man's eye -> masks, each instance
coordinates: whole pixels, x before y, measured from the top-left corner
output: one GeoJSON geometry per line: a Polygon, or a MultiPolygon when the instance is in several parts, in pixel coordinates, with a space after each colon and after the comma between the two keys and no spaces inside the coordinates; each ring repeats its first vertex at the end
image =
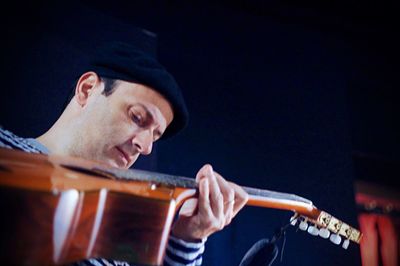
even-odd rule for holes
{"type": "Polygon", "coordinates": [[[139,115],[133,114],[132,117],[132,119],[136,124],[141,125],[143,120],[141,115],[139,115]]]}

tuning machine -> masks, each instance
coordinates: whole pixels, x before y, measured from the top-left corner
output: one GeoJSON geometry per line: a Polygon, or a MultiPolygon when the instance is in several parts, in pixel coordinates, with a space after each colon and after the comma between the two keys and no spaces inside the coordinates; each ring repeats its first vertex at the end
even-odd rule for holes
{"type": "MultiPolygon", "coordinates": [[[[331,234],[329,238],[331,242],[337,245],[339,245],[341,243],[342,239],[342,237],[338,234],[331,234]]],[[[342,243],[342,247],[343,249],[347,249],[350,243],[350,240],[349,239],[345,239],[342,243]]]]}
{"type": "Polygon", "coordinates": [[[331,242],[337,245],[339,245],[341,242],[341,236],[337,234],[331,234],[329,238],[331,242]]]}
{"type": "MultiPolygon", "coordinates": [[[[299,226],[298,228],[303,231],[306,231],[313,235],[315,235],[317,229],[317,232],[318,230],[316,227],[312,226],[309,227],[308,223],[308,219],[304,217],[300,217],[300,215],[296,214],[290,219],[290,222],[293,227],[294,226],[296,225],[298,221],[300,221],[299,226]]],[[[318,232],[317,233],[318,236],[318,232]]]]}
{"type": "Polygon", "coordinates": [[[305,219],[301,221],[299,225],[299,229],[303,231],[306,231],[308,227],[307,218],[305,218],[305,219]]]}
{"type": "Polygon", "coordinates": [[[350,241],[351,240],[347,239],[343,241],[342,246],[344,249],[347,249],[349,245],[350,241]]]}
{"type": "Polygon", "coordinates": [[[295,226],[298,220],[299,216],[298,212],[297,214],[296,212],[290,219],[290,224],[293,226],[295,226]]]}
{"type": "Polygon", "coordinates": [[[299,214],[295,213],[290,219],[290,223],[292,226],[296,226],[297,222],[300,221],[299,225],[299,229],[303,231],[306,231],[308,227],[307,218],[301,217],[299,214]]]}
{"type": "Polygon", "coordinates": [[[324,228],[320,228],[319,232],[319,236],[325,239],[329,238],[330,234],[330,231],[328,229],[324,228]]]}
{"type": "Polygon", "coordinates": [[[329,238],[332,243],[339,245],[342,243],[342,246],[345,250],[348,248],[350,241],[349,236],[351,236],[351,231],[349,227],[341,222],[335,218],[330,216],[324,219],[322,224],[320,220],[316,221],[313,220],[295,213],[290,219],[290,224],[295,227],[298,223],[298,228],[303,231],[307,231],[310,234],[314,236],[319,236],[325,239],[329,238]],[[343,242],[342,241],[342,236],[346,237],[343,242]]]}
{"type": "Polygon", "coordinates": [[[307,230],[308,233],[314,236],[318,236],[319,234],[319,230],[316,225],[309,225],[308,229],[307,230]]]}

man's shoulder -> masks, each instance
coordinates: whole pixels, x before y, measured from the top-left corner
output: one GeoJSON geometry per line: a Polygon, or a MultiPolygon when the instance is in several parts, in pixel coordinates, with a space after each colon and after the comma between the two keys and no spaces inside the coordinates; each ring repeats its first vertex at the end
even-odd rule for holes
{"type": "Polygon", "coordinates": [[[30,153],[41,153],[43,152],[29,142],[31,141],[26,138],[20,137],[10,131],[5,129],[0,126],[0,147],[5,148],[21,150],[30,153]]]}

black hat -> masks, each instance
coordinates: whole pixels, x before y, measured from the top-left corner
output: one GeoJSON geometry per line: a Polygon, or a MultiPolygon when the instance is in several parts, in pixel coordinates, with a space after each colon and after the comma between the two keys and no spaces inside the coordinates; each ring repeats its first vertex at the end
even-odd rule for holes
{"type": "Polygon", "coordinates": [[[172,136],[179,132],[187,125],[189,116],[185,102],[180,89],[174,78],[153,56],[134,46],[126,43],[118,42],[112,42],[101,46],[94,52],[89,60],[89,65],[86,70],[95,72],[101,77],[116,79],[142,84],[150,87],[165,97],[170,103],[173,109],[174,115],[173,120],[164,133],[162,137],[164,139],[172,136]]]}

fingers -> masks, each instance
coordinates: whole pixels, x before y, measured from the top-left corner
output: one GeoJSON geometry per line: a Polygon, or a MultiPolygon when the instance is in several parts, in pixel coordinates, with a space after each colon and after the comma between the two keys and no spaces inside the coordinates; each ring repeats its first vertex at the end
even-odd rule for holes
{"type": "Polygon", "coordinates": [[[200,188],[200,197],[203,204],[199,205],[199,211],[206,211],[205,215],[211,211],[212,215],[210,218],[212,222],[218,224],[217,226],[219,227],[219,223],[218,221],[222,219],[224,215],[223,196],[221,192],[214,172],[211,165],[204,165],[200,170],[196,177],[197,180],[200,180],[200,185],[203,184],[200,188]],[[204,194],[201,190],[207,188],[207,192],[206,190],[204,194]],[[215,221],[212,220],[219,220],[215,221]]]}
{"type": "Polygon", "coordinates": [[[221,191],[225,191],[227,192],[223,195],[228,195],[228,197],[223,197],[229,201],[225,200],[225,203],[228,204],[226,212],[226,216],[228,220],[227,223],[228,224],[230,223],[233,217],[235,217],[238,212],[244,207],[248,200],[248,196],[247,192],[244,191],[242,187],[234,183],[226,181],[221,175],[216,172],[215,173],[217,177],[217,180],[219,180],[221,187],[221,191]]]}
{"type": "Polygon", "coordinates": [[[235,191],[234,190],[231,186],[221,175],[216,172],[215,173],[216,179],[220,189],[221,193],[223,196],[223,203],[224,211],[225,225],[228,225],[231,221],[234,216],[235,195],[235,191]]]}
{"type": "MultiPolygon", "coordinates": [[[[223,219],[224,213],[224,195],[223,195],[215,174],[211,166],[207,168],[210,182],[209,181],[210,191],[210,199],[211,207],[213,211],[215,217],[219,220],[223,219]]],[[[221,226],[223,226],[222,223],[221,226]]]]}
{"type": "Polygon", "coordinates": [[[179,215],[185,216],[188,217],[192,216],[197,212],[198,206],[198,199],[194,198],[193,198],[186,200],[183,204],[179,211],[179,215]]]}
{"type": "Polygon", "coordinates": [[[178,218],[173,227],[172,232],[175,236],[188,241],[203,239],[220,230],[230,223],[232,219],[245,204],[248,198],[247,193],[239,186],[233,183],[227,181],[220,175],[213,171],[212,165],[204,165],[199,171],[196,176],[196,180],[199,186],[199,194],[197,207],[192,204],[184,204],[181,210],[178,218]]]}
{"type": "MultiPolygon", "coordinates": [[[[203,211],[207,213],[211,211],[214,215],[215,219],[219,220],[222,227],[228,225],[236,214],[242,209],[248,200],[248,196],[246,192],[239,186],[233,183],[227,181],[219,174],[212,169],[211,165],[206,165],[201,168],[196,177],[196,180],[202,182],[202,180],[209,180],[208,184],[209,186],[209,205],[203,198],[203,211]]],[[[204,183],[204,187],[200,187],[200,194],[205,187],[204,183]]],[[[205,197],[204,193],[201,195],[205,197]]],[[[199,206],[199,212],[200,210],[200,204],[199,206]]]]}
{"type": "Polygon", "coordinates": [[[237,185],[237,184],[230,182],[229,183],[233,189],[235,194],[235,201],[233,209],[233,217],[244,207],[247,202],[249,197],[246,191],[244,191],[242,187],[237,185]]]}
{"type": "Polygon", "coordinates": [[[198,204],[199,213],[200,217],[213,217],[214,215],[210,205],[210,197],[209,186],[209,182],[207,178],[203,178],[199,183],[199,194],[200,192],[199,201],[199,206],[198,204]]]}

